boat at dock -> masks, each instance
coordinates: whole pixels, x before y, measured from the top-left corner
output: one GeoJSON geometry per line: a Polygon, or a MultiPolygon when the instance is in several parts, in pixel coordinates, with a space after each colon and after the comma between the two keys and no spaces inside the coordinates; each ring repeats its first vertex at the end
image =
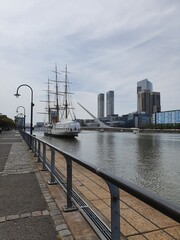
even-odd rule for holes
{"type": "Polygon", "coordinates": [[[48,123],[45,124],[45,128],[44,135],[49,136],[51,136],[61,138],[72,138],[77,137],[81,130],[80,123],[77,121],[73,110],[74,110],[70,96],[72,94],[69,90],[69,82],[67,76],[68,72],[67,70],[67,66],[65,67],[65,71],[63,71],[65,74],[65,80],[63,81],[59,81],[57,76],[58,74],[57,70],[57,66],[55,66],[55,71],[53,71],[55,74],[55,80],[48,80],[48,88],[47,92],[48,98],[47,102],[48,104],[47,111],[48,109],[48,123]],[[50,90],[50,83],[51,81],[55,83],[55,91],[50,90]],[[61,86],[64,82],[64,89],[60,89],[59,85],[60,85],[61,82],[61,86]],[[55,102],[51,100],[53,94],[55,97],[55,102]],[[53,102],[54,105],[50,104],[53,102]]]}
{"type": "Polygon", "coordinates": [[[139,132],[139,128],[131,128],[134,134],[140,133],[139,132]]]}

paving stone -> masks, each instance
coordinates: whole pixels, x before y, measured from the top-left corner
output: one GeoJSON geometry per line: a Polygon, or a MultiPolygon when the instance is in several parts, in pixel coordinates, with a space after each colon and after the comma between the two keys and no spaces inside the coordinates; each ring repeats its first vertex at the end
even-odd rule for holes
{"type": "Polygon", "coordinates": [[[51,198],[45,198],[46,202],[49,203],[53,202],[55,201],[51,198]]]}
{"type": "Polygon", "coordinates": [[[53,215],[52,217],[53,221],[55,221],[61,219],[61,215],[53,215]]]}
{"type": "Polygon", "coordinates": [[[41,212],[43,213],[41,214],[45,215],[49,215],[49,211],[47,210],[45,210],[41,212]]]}
{"type": "Polygon", "coordinates": [[[68,236],[66,236],[61,239],[63,240],[73,240],[74,239],[72,235],[68,236]]]}
{"type": "Polygon", "coordinates": [[[21,214],[22,213],[26,213],[30,212],[46,210],[47,208],[47,204],[43,196],[34,173],[28,173],[26,174],[19,174],[4,176],[0,176],[0,190],[1,188],[0,195],[0,217],[2,216],[9,215],[13,215],[17,213],[21,214]]]}
{"type": "Polygon", "coordinates": [[[55,240],[57,235],[57,232],[56,232],[51,219],[50,216],[42,216],[40,217],[35,217],[19,219],[11,221],[6,221],[0,224],[0,239],[3,240],[38,240],[55,240]]]}
{"type": "Polygon", "coordinates": [[[32,211],[32,216],[41,216],[42,214],[42,212],[40,211],[34,211],[33,213],[32,211]]]}
{"type": "MultiPolygon", "coordinates": [[[[72,235],[66,236],[60,236],[58,235],[56,240],[74,240],[74,239],[72,235]]],[[[90,239],[89,238],[89,240],[90,240],[90,239]]]]}
{"type": "Polygon", "coordinates": [[[20,215],[20,218],[24,218],[31,217],[31,213],[24,213],[20,215]]]}
{"type": "Polygon", "coordinates": [[[71,233],[68,229],[63,230],[59,231],[59,235],[62,237],[68,236],[72,234],[71,233]]]}
{"type": "Polygon", "coordinates": [[[6,219],[7,221],[12,220],[19,219],[19,215],[17,214],[15,215],[10,215],[6,217],[6,219]]]}
{"type": "Polygon", "coordinates": [[[49,203],[48,204],[49,208],[56,209],[57,209],[57,206],[55,202],[51,202],[49,203]]]}
{"type": "Polygon", "coordinates": [[[0,217],[0,223],[6,221],[5,216],[4,217],[0,217]]]}
{"type": "Polygon", "coordinates": [[[68,229],[67,225],[65,224],[66,223],[62,224],[56,226],[56,231],[59,231],[63,230],[68,229]]]}
{"type": "Polygon", "coordinates": [[[50,211],[50,215],[52,216],[59,215],[61,214],[59,210],[58,209],[56,210],[50,211]]]}
{"type": "Polygon", "coordinates": [[[60,219],[54,221],[55,226],[57,226],[61,224],[65,223],[65,222],[64,218],[60,219]]]}

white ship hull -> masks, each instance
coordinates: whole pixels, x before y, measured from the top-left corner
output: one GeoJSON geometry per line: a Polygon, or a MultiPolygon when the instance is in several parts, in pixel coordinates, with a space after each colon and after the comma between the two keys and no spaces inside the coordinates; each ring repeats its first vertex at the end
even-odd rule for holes
{"type": "Polygon", "coordinates": [[[76,121],[69,121],[65,120],[57,123],[52,126],[47,126],[46,131],[45,129],[44,135],[49,136],[51,136],[61,138],[70,138],[77,137],[80,132],[80,124],[76,121]]]}

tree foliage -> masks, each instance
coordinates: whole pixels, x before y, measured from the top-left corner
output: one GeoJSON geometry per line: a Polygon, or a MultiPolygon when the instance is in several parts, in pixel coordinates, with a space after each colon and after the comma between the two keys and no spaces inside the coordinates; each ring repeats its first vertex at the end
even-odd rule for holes
{"type": "Polygon", "coordinates": [[[15,127],[15,122],[11,119],[9,118],[5,115],[0,115],[0,128],[2,128],[2,130],[7,130],[11,129],[15,127]]]}

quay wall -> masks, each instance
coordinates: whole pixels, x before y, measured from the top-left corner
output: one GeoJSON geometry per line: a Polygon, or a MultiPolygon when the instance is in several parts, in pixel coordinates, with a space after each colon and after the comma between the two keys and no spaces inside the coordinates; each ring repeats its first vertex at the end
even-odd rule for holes
{"type": "MultiPolygon", "coordinates": [[[[94,127],[81,127],[82,131],[84,130],[91,131],[99,131],[116,132],[133,132],[133,129],[129,128],[125,128],[113,127],[106,128],[94,127]]],[[[180,133],[180,129],[139,129],[139,132],[142,133],[178,133],[176,134],[180,133]]]]}

